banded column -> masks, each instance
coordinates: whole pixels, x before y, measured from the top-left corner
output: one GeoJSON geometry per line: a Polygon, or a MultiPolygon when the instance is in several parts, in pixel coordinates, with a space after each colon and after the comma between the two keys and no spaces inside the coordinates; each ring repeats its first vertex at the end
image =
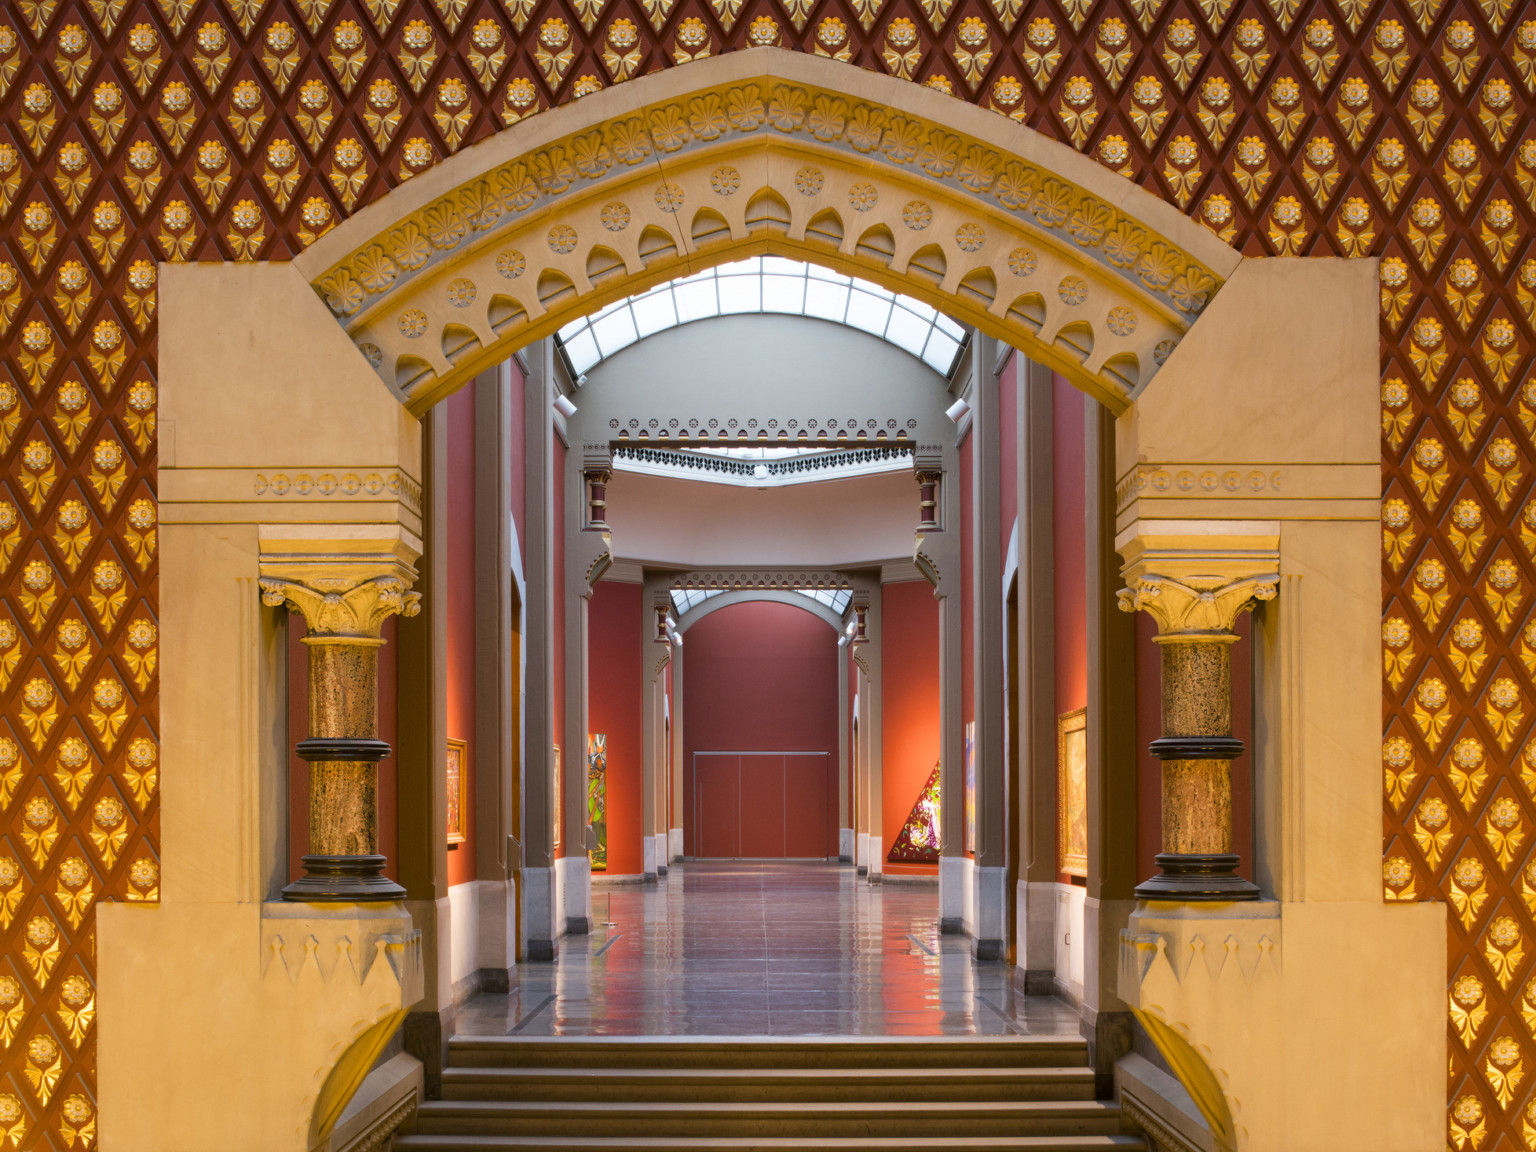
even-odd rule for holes
{"type": "Polygon", "coordinates": [[[1232,850],[1233,831],[1231,764],[1245,749],[1232,734],[1231,651],[1238,637],[1234,629],[1238,615],[1277,594],[1278,573],[1253,571],[1255,557],[1181,556],[1155,571],[1157,557],[1145,556],[1129,565],[1125,573],[1127,588],[1118,592],[1119,607],[1126,612],[1146,611],[1156,620],[1161,657],[1161,708],[1163,736],[1150,744],[1150,751],[1162,764],[1162,852],[1155,857],[1160,872],[1134,889],[1138,899],[1187,902],[1256,900],[1261,895],[1258,886],[1236,874],[1239,858],[1232,850]],[[1234,577],[1233,565],[1248,572],[1234,577]]]}
{"type": "Polygon", "coordinates": [[[408,590],[415,573],[402,564],[382,575],[307,573],[296,579],[263,577],[260,582],[263,603],[273,607],[284,605],[303,616],[310,632],[303,640],[309,652],[309,737],[295,746],[299,756],[310,764],[310,852],[302,858],[306,875],[283,889],[284,900],[303,902],[361,902],[403,900],[406,890],[382,874],[387,859],[377,852],[377,765],[392,749],[378,737],[378,658],[384,621],[395,613],[411,617],[419,611],[420,594],[408,590]]]}

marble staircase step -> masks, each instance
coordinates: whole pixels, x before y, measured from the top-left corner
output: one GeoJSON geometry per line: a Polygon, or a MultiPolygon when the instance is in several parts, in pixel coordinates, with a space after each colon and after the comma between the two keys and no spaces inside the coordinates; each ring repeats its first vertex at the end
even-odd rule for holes
{"type": "Polygon", "coordinates": [[[450,1067],[635,1068],[828,1069],[954,1068],[958,1069],[1085,1066],[1087,1059],[1087,1044],[1080,1036],[1041,1036],[787,1037],[642,1037],[568,1036],[538,1037],[455,1037],[449,1042],[450,1067]]]}
{"type": "Polygon", "coordinates": [[[627,1137],[576,1137],[397,1134],[391,1147],[396,1152],[612,1152],[913,1152],[917,1147],[923,1152],[1149,1152],[1142,1138],[1129,1135],[1041,1135],[962,1137],[924,1137],[919,1146],[909,1137],[811,1138],[627,1137]]]}
{"type": "Polygon", "coordinates": [[[416,1122],[420,1130],[443,1134],[589,1136],[846,1137],[888,1136],[922,1140],[937,1136],[1080,1135],[1108,1135],[1119,1131],[1119,1111],[1114,1105],[1096,1101],[870,1102],[851,1100],[830,1103],[800,1102],[778,1103],[744,1102],[713,1103],[428,1101],[421,1105],[416,1122]]]}
{"type": "Polygon", "coordinates": [[[693,1068],[689,1069],[589,1067],[585,1068],[493,1067],[449,1067],[442,1076],[442,1095],[445,1100],[551,1101],[748,1102],[926,1101],[945,1102],[1048,1100],[1092,1100],[1095,1092],[1094,1074],[1087,1067],[955,1068],[693,1068]]]}

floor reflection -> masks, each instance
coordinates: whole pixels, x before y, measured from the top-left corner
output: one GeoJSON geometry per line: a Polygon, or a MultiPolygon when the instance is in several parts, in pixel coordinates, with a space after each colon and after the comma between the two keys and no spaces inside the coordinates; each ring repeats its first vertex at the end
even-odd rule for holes
{"type": "Polygon", "coordinates": [[[661,883],[600,886],[595,890],[593,934],[562,937],[556,962],[519,965],[510,994],[477,996],[460,1009],[455,1028],[460,1035],[906,1035],[1076,1034],[1075,1011],[1059,1000],[1017,993],[1007,964],[973,962],[967,938],[938,934],[937,886],[904,884],[868,885],[844,865],[776,862],[696,863],[674,866],[661,883]]]}

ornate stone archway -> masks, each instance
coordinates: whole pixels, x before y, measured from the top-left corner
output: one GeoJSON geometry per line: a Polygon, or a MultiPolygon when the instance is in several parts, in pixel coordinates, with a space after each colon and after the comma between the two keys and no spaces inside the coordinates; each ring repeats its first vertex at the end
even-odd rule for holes
{"type": "Polygon", "coordinates": [[[796,254],[916,295],[1027,351],[1119,414],[1114,544],[1145,584],[1282,577],[1268,658],[1276,671],[1265,763],[1264,900],[1217,917],[1146,917],[1122,944],[1119,996],[1206,1053],[1244,1145],[1418,1148],[1441,1121],[1429,1087],[1442,1074],[1439,957],[1445,927],[1437,907],[1382,907],[1375,749],[1379,463],[1374,275],[1363,262],[1244,260],[1177,212],[1078,155],[982,110],[808,56],[749,51],[636,81],[535,119],[449,161],[365,209],[290,265],[170,265],[161,279],[162,460],[163,693],[167,870],[158,907],[101,909],[102,1007],[118,1023],[101,1041],[102,1102],[124,1147],[168,1147],[162,1119],[210,1098],[227,1103],[183,1147],[296,1148],[337,1102],[324,1086],[347,1049],[362,1044],[420,993],[419,943],[407,914],[269,904],[274,863],[269,785],[286,752],[262,725],[271,702],[274,622],[259,606],[258,579],[289,579],[342,595],[384,577],[405,579],[421,549],[421,413],[485,366],[579,314],[668,277],[757,251],[796,254]],[[1406,1105],[1340,1044],[1291,1061],[1292,1079],[1276,1087],[1268,1047],[1392,1018],[1411,1091],[1406,1105]],[[173,1001],[185,987],[218,987],[225,1045],[173,1001]],[[152,1092],[137,1074],[146,1041],[162,1056],[152,1092]],[[270,434],[272,411],[291,417],[282,437],[270,434]],[[1300,652],[1331,657],[1299,674],[1300,652]],[[266,1096],[244,1092],[259,1066],[266,1096]]]}
{"type": "Polygon", "coordinates": [[[792,256],[832,267],[915,296],[1047,362],[1117,412],[1150,380],[1240,261],[1236,253],[1175,209],[1070,149],[1005,119],[922,88],[806,54],[762,49],[735,53],[605,91],[523,123],[443,163],[337,227],[295,261],[378,373],[417,414],[513,350],[609,302],[672,278],[756,253],[792,256]]]}

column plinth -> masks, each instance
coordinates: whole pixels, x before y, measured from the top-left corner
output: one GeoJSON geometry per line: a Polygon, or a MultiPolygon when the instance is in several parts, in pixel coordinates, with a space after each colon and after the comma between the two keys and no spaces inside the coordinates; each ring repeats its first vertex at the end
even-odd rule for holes
{"type": "Polygon", "coordinates": [[[393,574],[366,579],[308,573],[303,580],[262,579],[263,601],[272,607],[283,604],[303,615],[311,631],[304,639],[309,653],[309,737],[296,745],[296,753],[309,763],[309,853],[302,858],[305,875],[282,890],[285,901],[321,903],[372,902],[404,899],[406,890],[383,874],[387,858],[377,852],[377,764],[391,753],[390,745],[378,738],[378,660],[383,622],[392,614],[414,615],[419,609],[419,594],[407,591],[407,580],[393,574]]]}

